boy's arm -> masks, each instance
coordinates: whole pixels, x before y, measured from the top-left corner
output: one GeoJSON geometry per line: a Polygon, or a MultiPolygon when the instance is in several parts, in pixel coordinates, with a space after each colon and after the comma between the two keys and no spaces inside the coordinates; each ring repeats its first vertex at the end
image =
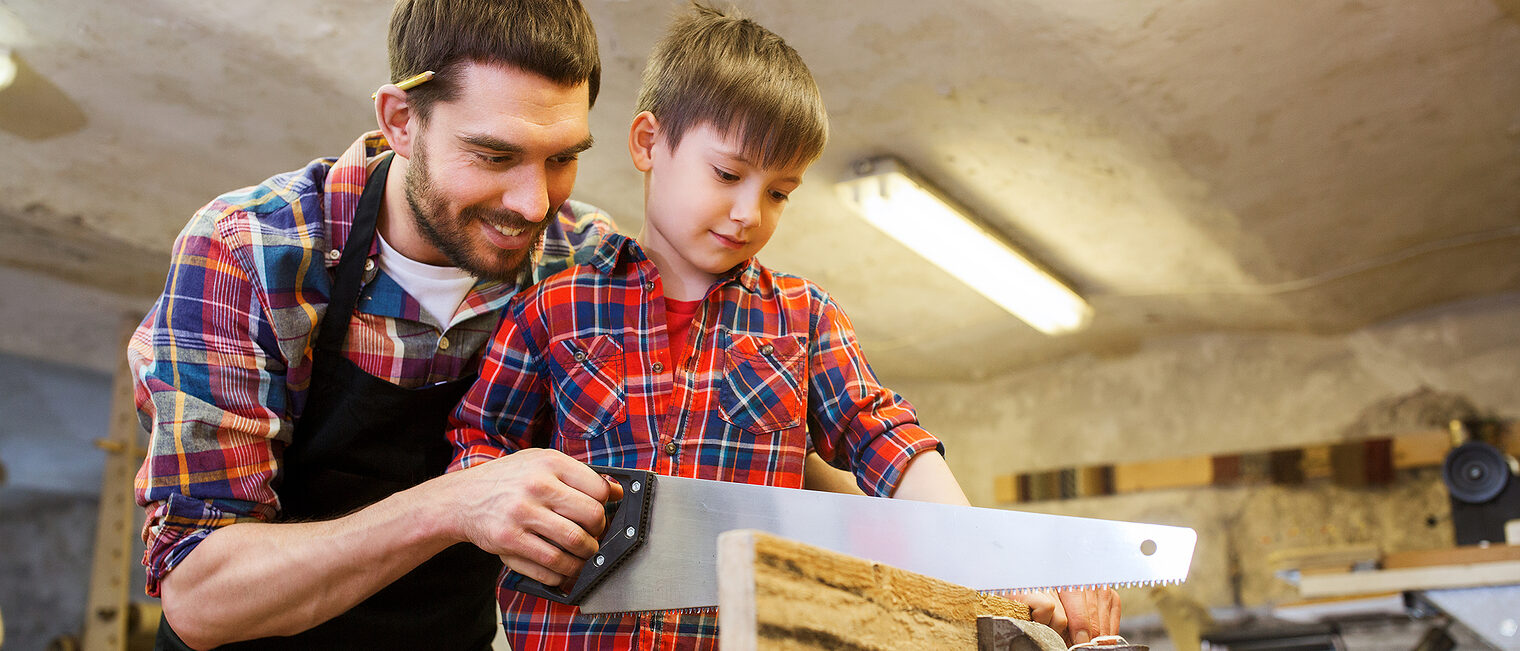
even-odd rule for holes
{"type": "Polygon", "coordinates": [[[531,446],[532,433],[542,422],[546,391],[540,365],[544,329],[538,322],[530,300],[522,300],[528,295],[520,295],[505,307],[503,318],[484,351],[479,375],[450,417],[447,435],[455,451],[448,471],[471,467],[531,446]]]}
{"type": "Polygon", "coordinates": [[[911,459],[896,490],[890,497],[910,500],[970,506],[969,502],[943,457],[938,454],[920,454],[911,459]]]}
{"type": "MultiPolygon", "coordinates": [[[[814,445],[823,461],[844,453],[861,485],[895,498],[963,505],[970,504],[937,448],[938,442],[918,425],[916,413],[906,401],[879,384],[864,357],[847,316],[825,295],[816,319],[810,362],[810,417],[816,421],[814,445]]],[[[1042,591],[1016,594],[1012,597],[1031,606],[1031,616],[1061,633],[1069,643],[1083,643],[1099,635],[1117,634],[1120,609],[1118,594],[1111,589],[1052,592],[1042,591]]],[[[810,483],[828,483],[806,479],[810,483]]]]}
{"type": "MultiPolygon", "coordinates": [[[[1013,594],[1010,598],[1030,605],[1032,619],[1050,626],[1063,636],[1069,644],[1081,644],[1098,636],[1117,634],[1120,620],[1120,599],[1113,589],[1091,590],[1036,591],[1013,594]]],[[[920,454],[911,460],[893,497],[897,498],[948,504],[970,505],[967,499],[942,456],[938,454],[920,454]]]]}
{"type": "Polygon", "coordinates": [[[833,467],[853,472],[859,487],[868,495],[890,495],[894,493],[910,461],[921,454],[939,450],[940,442],[920,426],[915,412],[905,400],[880,384],[867,363],[849,319],[825,292],[810,284],[814,302],[808,354],[808,431],[818,457],[833,467]]]}

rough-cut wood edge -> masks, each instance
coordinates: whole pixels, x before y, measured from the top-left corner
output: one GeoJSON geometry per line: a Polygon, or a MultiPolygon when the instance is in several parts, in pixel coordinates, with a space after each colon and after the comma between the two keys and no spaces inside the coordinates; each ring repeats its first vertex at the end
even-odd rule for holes
{"type": "Polygon", "coordinates": [[[907,571],[755,531],[739,530],[721,534],[718,543],[718,568],[720,647],[725,651],[754,651],[758,649],[866,649],[976,648],[976,617],[988,615],[1030,619],[1029,606],[907,571]]]}

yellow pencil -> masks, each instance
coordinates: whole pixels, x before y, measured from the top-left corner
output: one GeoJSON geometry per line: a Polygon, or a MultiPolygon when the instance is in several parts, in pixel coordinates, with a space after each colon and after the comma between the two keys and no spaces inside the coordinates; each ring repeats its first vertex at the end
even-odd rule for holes
{"type": "MultiPolygon", "coordinates": [[[[432,79],[435,75],[435,71],[426,71],[403,80],[395,85],[404,92],[432,79]]],[[[376,99],[378,95],[378,91],[372,94],[371,99],[376,99]]]]}

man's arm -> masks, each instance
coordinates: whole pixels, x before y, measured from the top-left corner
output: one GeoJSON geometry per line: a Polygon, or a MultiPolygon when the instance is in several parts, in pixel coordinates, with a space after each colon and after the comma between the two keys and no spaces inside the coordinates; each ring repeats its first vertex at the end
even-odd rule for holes
{"type": "Polygon", "coordinates": [[[240,523],[213,531],[162,582],[164,614],[184,641],[193,648],[207,648],[239,640],[299,633],[340,614],[456,542],[472,542],[491,554],[520,556],[567,575],[580,567],[562,549],[583,558],[594,553],[603,524],[603,502],[612,497],[608,483],[582,463],[554,450],[526,450],[470,469],[442,476],[335,520],[303,523],[240,523]]]}

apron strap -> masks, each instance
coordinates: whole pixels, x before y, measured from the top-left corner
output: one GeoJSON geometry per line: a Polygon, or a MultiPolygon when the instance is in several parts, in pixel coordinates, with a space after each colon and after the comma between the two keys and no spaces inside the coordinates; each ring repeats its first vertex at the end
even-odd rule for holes
{"type": "Polygon", "coordinates": [[[316,346],[318,350],[334,352],[341,351],[358,298],[363,279],[364,267],[375,235],[379,210],[384,194],[388,170],[393,159],[393,155],[382,159],[369,175],[352,221],[350,232],[342,252],[327,310],[320,325],[316,346]]]}

